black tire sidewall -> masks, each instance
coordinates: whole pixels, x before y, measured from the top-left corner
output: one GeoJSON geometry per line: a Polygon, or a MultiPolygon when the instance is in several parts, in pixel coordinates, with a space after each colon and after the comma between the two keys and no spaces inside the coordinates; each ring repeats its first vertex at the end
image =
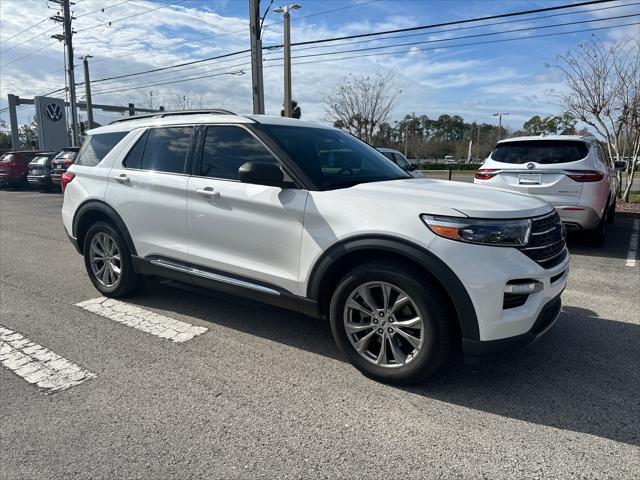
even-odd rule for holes
{"type": "Polygon", "coordinates": [[[369,377],[385,383],[398,384],[405,384],[418,382],[440,367],[446,355],[448,343],[447,332],[443,331],[447,329],[446,311],[442,301],[431,291],[425,287],[424,277],[410,269],[402,269],[389,265],[367,265],[354,269],[342,279],[335,291],[330,306],[330,322],[334,338],[340,350],[356,368],[369,377]],[[357,353],[349,339],[344,326],[343,315],[345,304],[353,290],[364,283],[382,281],[395,285],[409,295],[416,305],[424,322],[424,344],[417,357],[404,367],[396,368],[387,368],[376,366],[357,353]]]}
{"type": "Polygon", "coordinates": [[[116,297],[123,296],[131,292],[139,281],[139,277],[134,271],[130,252],[122,236],[114,226],[106,222],[97,222],[89,228],[85,237],[83,248],[85,266],[90,279],[97,290],[104,295],[110,297],[116,297]],[[90,263],[89,248],[93,237],[100,232],[108,233],[115,241],[121,258],[121,270],[119,283],[114,287],[106,287],[99,282],[93,273],[90,263]]]}

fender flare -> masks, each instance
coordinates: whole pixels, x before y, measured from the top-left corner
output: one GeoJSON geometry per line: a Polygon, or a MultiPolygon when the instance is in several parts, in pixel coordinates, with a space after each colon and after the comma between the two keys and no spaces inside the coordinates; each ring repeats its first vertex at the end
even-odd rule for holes
{"type": "Polygon", "coordinates": [[[75,213],[72,225],[72,234],[77,240],[79,250],[82,251],[82,245],[80,245],[78,237],[78,227],[83,217],[93,212],[98,212],[108,217],[118,229],[122,235],[126,243],[128,248],[132,255],[137,255],[137,252],[131,236],[126,225],[118,213],[114,209],[104,202],[99,200],[89,200],[80,205],[75,213]]]}
{"type": "Polygon", "coordinates": [[[382,235],[367,235],[348,239],[337,243],[324,252],[314,265],[310,273],[307,291],[307,298],[319,302],[323,278],[333,265],[347,255],[361,250],[378,250],[382,253],[387,252],[402,256],[420,266],[434,277],[450,296],[457,315],[461,331],[462,337],[475,340],[480,340],[478,321],[474,305],[464,285],[458,277],[445,262],[424,248],[411,242],[396,238],[382,235]]]}

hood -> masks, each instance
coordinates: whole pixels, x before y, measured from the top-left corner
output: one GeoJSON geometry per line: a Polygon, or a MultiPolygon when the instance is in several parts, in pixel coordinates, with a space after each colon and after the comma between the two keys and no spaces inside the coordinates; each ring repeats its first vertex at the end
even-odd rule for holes
{"type": "Polygon", "coordinates": [[[359,184],[349,189],[356,194],[370,195],[378,200],[385,198],[392,198],[397,202],[404,203],[409,202],[423,207],[423,213],[437,214],[445,209],[453,209],[468,217],[481,218],[514,218],[531,217],[548,213],[554,208],[544,201],[534,197],[509,191],[475,184],[423,178],[425,179],[399,180],[359,184]]]}

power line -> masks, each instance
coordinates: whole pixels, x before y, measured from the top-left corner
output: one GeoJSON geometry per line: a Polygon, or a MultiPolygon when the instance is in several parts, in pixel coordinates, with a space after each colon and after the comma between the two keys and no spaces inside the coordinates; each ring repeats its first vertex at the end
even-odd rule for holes
{"type": "MultiPolygon", "coordinates": [[[[572,15],[577,15],[612,9],[621,8],[628,6],[638,5],[637,1],[630,3],[577,11],[573,12],[565,12],[548,15],[545,15],[520,19],[513,19],[504,21],[488,23],[479,25],[466,26],[455,28],[449,28],[441,30],[403,35],[397,35],[358,41],[351,41],[331,46],[353,45],[379,41],[390,40],[437,34],[438,33],[448,33],[461,30],[476,29],[502,25],[515,23],[526,22],[550,18],[572,15]]],[[[305,46],[295,50],[300,51],[324,48],[329,48],[325,45],[314,45],[310,46],[305,46]]],[[[276,48],[271,49],[276,50],[276,48]]]]}
{"type": "MultiPolygon", "coordinates": [[[[113,8],[123,4],[131,2],[133,0],[124,0],[120,2],[112,5],[110,5],[85,13],[76,16],[76,18],[81,18],[90,15],[94,14],[92,13],[104,12],[105,10],[113,8]]],[[[75,2],[76,4],[80,2],[75,2]]]]}
{"type": "MultiPolygon", "coordinates": [[[[592,1],[582,2],[575,4],[568,4],[531,10],[501,14],[483,17],[440,23],[407,28],[339,37],[334,37],[301,42],[292,43],[293,46],[324,43],[347,39],[376,36],[385,34],[428,29],[443,26],[462,24],[481,21],[536,13],[596,4],[609,3],[616,0],[590,0],[592,1]]],[[[109,77],[98,79],[91,83],[95,83],[141,75],[175,68],[189,65],[193,65],[221,58],[233,56],[250,52],[250,49],[240,51],[172,65],[128,74],[109,77]]],[[[278,45],[264,48],[280,48],[284,45],[278,45]]]]}
{"type": "Polygon", "coordinates": [[[76,31],[77,33],[98,27],[106,25],[110,26],[114,23],[146,14],[165,8],[178,5],[189,0],[178,0],[178,1],[160,6],[155,8],[150,9],[113,20],[104,22],[87,27],[76,31]]]}
{"type": "MultiPolygon", "coordinates": [[[[462,39],[483,37],[528,31],[533,30],[552,28],[581,24],[598,22],[639,16],[640,14],[630,14],[597,19],[567,22],[559,24],[546,25],[508,30],[500,32],[492,32],[440,39],[436,39],[390,45],[379,46],[354,49],[337,51],[336,53],[350,53],[354,52],[378,50],[382,49],[425,44],[436,43],[462,39]]],[[[293,59],[321,56],[334,53],[326,52],[328,53],[319,53],[294,56],[293,59]]]]}
{"type": "Polygon", "coordinates": [[[58,26],[45,30],[45,31],[32,37],[31,37],[8,48],[2,52],[6,54],[7,52],[12,50],[41,36],[51,32],[57,29],[57,27],[58,26]]]}
{"type": "MultiPolygon", "coordinates": [[[[561,32],[556,32],[544,34],[521,37],[474,42],[417,49],[408,49],[391,52],[371,53],[337,58],[317,59],[308,61],[298,62],[294,66],[331,62],[335,61],[348,60],[373,56],[379,56],[390,55],[420,51],[440,50],[451,48],[459,48],[482,45],[496,44],[514,41],[557,36],[589,32],[598,31],[613,28],[640,25],[640,22],[630,23],[561,32]]],[[[206,75],[200,75],[180,80],[175,80],[158,84],[146,84],[110,90],[104,90],[100,92],[101,94],[116,93],[147,88],[151,86],[179,83],[217,76],[226,75],[233,72],[221,72],[221,73],[206,75]]],[[[282,67],[282,64],[272,64],[264,67],[269,68],[282,67]]],[[[341,52],[332,53],[328,53],[325,55],[335,55],[341,52]]],[[[233,68],[241,65],[235,65],[225,68],[233,68]]],[[[249,63],[243,65],[249,65],[249,63]]]]}
{"type": "MultiPolygon", "coordinates": [[[[380,46],[374,47],[346,50],[305,55],[298,55],[293,58],[303,58],[336,54],[340,54],[364,51],[400,47],[404,46],[434,43],[480,37],[506,34],[541,29],[559,27],[571,25],[609,20],[630,17],[636,15],[623,15],[608,18],[580,21],[569,22],[557,24],[539,26],[508,30],[507,31],[486,33],[432,40],[380,46]]],[[[115,81],[128,75],[124,75],[99,80],[102,82],[111,81],[115,81]]],[[[159,75],[151,75],[151,77],[160,77],[167,73],[173,74],[177,71],[172,69],[172,72],[159,72],[159,75]]],[[[233,57],[226,60],[219,60],[215,65],[226,62],[235,60],[233,57]]],[[[190,66],[182,67],[182,69],[191,70],[197,67],[190,66]]],[[[209,73],[216,70],[209,70],[201,73],[209,73]]],[[[265,60],[276,60],[276,58],[268,58],[265,60]]],[[[148,74],[145,74],[145,79],[148,79],[148,74]]],[[[206,67],[213,66],[209,63],[206,67]]],[[[183,77],[172,77],[175,78],[185,78],[183,77]]],[[[462,27],[466,29],[471,27],[462,27]]]]}
{"type": "Polygon", "coordinates": [[[32,51],[29,53],[23,56],[13,60],[0,66],[0,68],[4,68],[7,66],[17,62],[35,54],[41,51],[54,45],[58,44],[58,41],[55,41],[40,48],[32,51]]]}
{"type": "Polygon", "coordinates": [[[7,42],[20,35],[49,20],[49,17],[47,17],[30,26],[11,36],[3,40],[2,42],[7,42]]]}
{"type": "MultiPolygon", "coordinates": [[[[398,33],[428,29],[445,26],[455,25],[510,17],[557,10],[604,3],[609,3],[618,0],[592,0],[573,4],[568,4],[516,12],[507,13],[461,20],[445,22],[421,26],[390,30],[379,32],[375,32],[314,40],[292,43],[292,46],[297,46],[315,44],[344,40],[376,36],[380,35],[398,33]]],[[[269,47],[264,48],[280,48],[284,45],[277,45],[269,47]]]]}

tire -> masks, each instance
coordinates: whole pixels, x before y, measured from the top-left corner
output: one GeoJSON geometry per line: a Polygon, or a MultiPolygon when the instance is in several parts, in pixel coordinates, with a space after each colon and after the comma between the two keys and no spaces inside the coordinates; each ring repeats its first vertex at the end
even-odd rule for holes
{"type": "Polygon", "coordinates": [[[585,232],[585,239],[590,245],[600,247],[604,245],[606,237],[608,220],[609,207],[608,204],[604,211],[603,216],[600,220],[599,224],[595,229],[585,232]]]}
{"type": "Polygon", "coordinates": [[[424,273],[409,264],[385,262],[369,262],[353,269],[340,281],[332,297],[330,307],[330,322],[334,338],[339,348],[352,364],[365,375],[378,381],[393,384],[408,384],[420,382],[437,370],[445,361],[449,352],[452,332],[448,311],[441,297],[439,288],[426,279],[424,273]],[[382,285],[389,291],[390,305],[404,296],[409,297],[409,301],[399,303],[400,307],[394,312],[380,315],[383,306],[382,285]],[[364,315],[360,309],[351,308],[353,299],[362,306],[375,303],[376,311],[366,308],[369,313],[378,313],[378,317],[364,315]],[[421,330],[398,326],[400,322],[405,322],[413,318],[421,318],[421,330]],[[420,348],[415,348],[398,330],[410,334],[414,341],[420,336],[420,348]],[[368,290],[368,303],[357,291],[362,292],[368,290]],[[381,360],[381,347],[384,341],[386,356],[381,360]],[[356,348],[357,343],[362,347],[366,344],[361,354],[356,348]]]}
{"type": "Polygon", "coordinates": [[[616,204],[617,200],[614,196],[613,203],[610,205],[608,213],[607,220],[608,224],[613,224],[615,220],[616,210],[616,204]]]}
{"type": "Polygon", "coordinates": [[[144,284],[144,277],[134,272],[130,252],[121,234],[112,224],[100,221],[92,225],[85,236],[83,250],[86,270],[95,288],[105,296],[114,298],[127,296],[138,290],[144,284]],[[100,261],[101,252],[106,261],[100,261]],[[119,268],[119,274],[115,271],[119,268]],[[105,267],[102,271],[100,267],[105,267]]]}

